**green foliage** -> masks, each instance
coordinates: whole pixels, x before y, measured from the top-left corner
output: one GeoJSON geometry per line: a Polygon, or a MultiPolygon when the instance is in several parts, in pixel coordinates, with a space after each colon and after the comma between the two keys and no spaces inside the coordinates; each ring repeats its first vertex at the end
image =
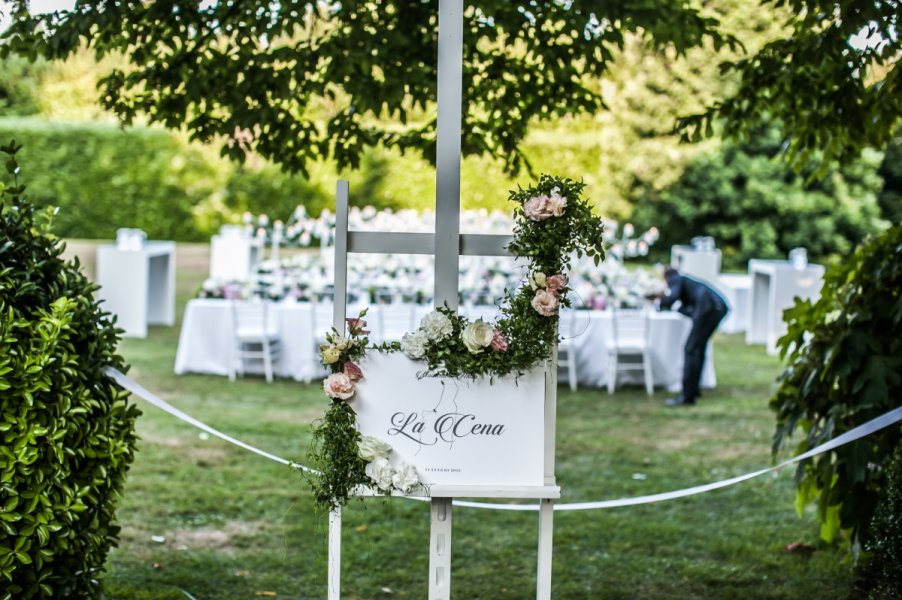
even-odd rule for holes
{"type": "MultiPolygon", "coordinates": [[[[677,181],[660,191],[640,180],[635,181],[638,202],[633,218],[642,227],[657,226],[662,234],[657,248],[668,249],[674,244],[686,244],[694,235],[712,235],[723,252],[724,267],[743,268],[750,258],[784,258],[792,247],[805,247],[814,261],[848,255],[861,240],[885,226],[876,198],[882,184],[876,173],[879,156],[871,152],[843,168],[831,167],[823,179],[809,179],[805,173],[798,174],[774,159],[780,151],[780,136],[775,129],[758,130],[754,138],[739,144],[727,143],[701,155],[689,163],[677,181]]],[[[810,170],[819,169],[812,163],[810,170]]]]}
{"type": "Polygon", "coordinates": [[[686,138],[696,139],[713,133],[715,122],[724,121],[726,134],[738,139],[749,137],[762,122],[778,122],[787,136],[788,158],[799,169],[822,154],[827,160],[820,163],[819,175],[824,174],[832,161],[851,162],[866,147],[882,148],[889,140],[902,115],[902,72],[898,58],[902,45],[898,30],[899,4],[894,1],[864,2],[856,0],[766,0],[776,7],[787,6],[791,11],[790,34],[770,42],[753,55],[726,63],[721,69],[739,76],[741,80],[736,94],[713,104],[706,112],[682,119],[680,126],[686,138]]]}
{"type": "Polygon", "coordinates": [[[196,228],[194,214],[196,205],[203,206],[222,185],[215,166],[197,151],[186,147],[170,134],[162,130],[135,128],[125,132],[113,125],[105,124],[74,125],[29,119],[0,119],[0,137],[14,136],[26,145],[19,160],[26,171],[33,174],[29,187],[30,197],[37,207],[57,206],[61,209],[55,221],[55,232],[62,237],[114,239],[117,227],[134,227],[143,229],[151,239],[206,239],[211,231],[196,228]]]}
{"type": "MultiPolygon", "coordinates": [[[[255,213],[264,212],[276,219],[287,219],[299,204],[304,204],[309,214],[319,214],[323,208],[334,205],[334,190],[326,191],[319,186],[299,176],[281,172],[276,166],[269,163],[254,165],[226,166],[226,171],[230,173],[226,182],[223,202],[228,211],[226,214],[238,214],[248,211],[255,213]]],[[[215,212],[213,223],[218,227],[223,217],[223,213],[215,212]]],[[[201,230],[216,231],[208,226],[201,230]]]]}
{"type": "Polygon", "coordinates": [[[0,441],[0,599],[100,597],[98,579],[110,547],[115,545],[119,528],[114,524],[115,510],[135,448],[134,426],[138,411],[101,371],[105,365],[127,370],[116,350],[119,334],[110,315],[102,311],[92,296],[96,288],[81,272],[77,263],[65,263],[60,257],[63,245],[49,231],[50,211],[37,211],[23,196],[25,187],[14,181],[18,168],[15,143],[1,149],[8,154],[7,167],[14,180],[0,195],[0,441]]]}
{"type": "Polygon", "coordinates": [[[902,223],[902,129],[898,129],[886,149],[883,160],[878,170],[878,175],[884,179],[884,186],[878,196],[878,201],[884,218],[893,224],[902,223]]]}
{"type": "MultiPolygon", "coordinates": [[[[902,391],[902,225],[898,225],[866,241],[847,260],[828,270],[818,302],[799,300],[784,313],[789,332],[777,342],[788,364],[769,406],[777,413],[774,453],[789,443],[792,433],[799,428],[805,436],[795,447],[800,454],[898,406],[902,391]]],[[[886,467],[894,449],[902,442],[902,429],[893,425],[854,443],[800,463],[797,473],[797,508],[816,500],[824,539],[831,539],[841,530],[850,530],[853,542],[867,541],[873,512],[886,486],[886,467]]]]}
{"type": "Polygon", "coordinates": [[[25,115],[39,113],[39,82],[41,72],[47,68],[47,62],[30,63],[25,57],[11,56],[0,60],[0,116],[25,115]]]}
{"type": "MultiPolygon", "coordinates": [[[[309,3],[294,8],[262,0],[237,3],[179,3],[177,19],[170,3],[80,4],[77,9],[52,16],[18,16],[3,37],[3,51],[61,60],[77,51],[84,42],[99,55],[122,52],[132,66],[112,69],[103,80],[102,104],[128,124],[139,114],[172,128],[185,127],[193,139],[222,143],[222,153],[241,160],[249,149],[292,170],[304,170],[311,161],[332,155],[341,167],[358,165],[363,150],[376,145],[421,150],[427,159],[434,160],[435,118],[423,114],[436,97],[437,1],[402,0],[349,0],[337,4],[309,3]],[[396,123],[379,122],[382,116],[391,116],[396,123]]],[[[659,48],[669,46],[680,53],[709,39],[716,48],[735,41],[716,30],[717,20],[703,15],[692,3],[599,4],[591,0],[517,3],[506,0],[469,1],[464,12],[463,95],[465,99],[463,153],[503,157],[509,170],[516,170],[524,159],[518,148],[532,119],[599,109],[602,98],[585,85],[586,77],[600,77],[627,32],[642,32],[659,48]]],[[[21,10],[25,2],[12,3],[21,10]]]]}
{"type": "Polygon", "coordinates": [[[328,509],[344,504],[357,486],[364,486],[371,482],[365,472],[366,462],[358,455],[358,446],[361,436],[356,427],[356,416],[348,404],[340,400],[333,400],[322,419],[314,426],[311,444],[307,455],[313,467],[321,471],[321,475],[308,475],[307,479],[312,489],[314,502],[317,507],[328,509]]]}

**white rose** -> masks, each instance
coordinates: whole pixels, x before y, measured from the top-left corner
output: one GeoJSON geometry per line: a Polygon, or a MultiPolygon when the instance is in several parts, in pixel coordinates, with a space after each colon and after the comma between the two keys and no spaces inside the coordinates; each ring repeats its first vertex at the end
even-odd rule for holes
{"type": "Polygon", "coordinates": [[[533,290],[547,287],[547,277],[545,273],[541,272],[535,272],[530,278],[530,284],[533,290]]]}
{"type": "Polygon", "coordinates": [[[395,488],[406,494],[410,493],[413,489],[419,486],[420,482],[415,468],[412,464],[404,462],[400,465],[393,475],[392,479],[392,483],[395,488]]]}
{"type": "Polygon", "coordinates": [[[566,197],[560,196],[559,193],[553,190],[547,205],[549,212],[556,217],[562,216],[567,205],[567,201],[566,197]]]}
{"type": "Polygon", "coordinates": [[[382,458],[387,458],[392,449],[389,444],[377,438],[370,436],[364,436],[359,444],[358,454],[363,460],[372,461],[382,458]]]}
{"type": "Polygon", "coordinates": [[[378,458],[367,465],[365,469],[366,474],[376,485],[380,489],[384,491],[389,491],[392,486],[392,479],[394,474],[394,470],[388,459],[384,458],[378,458]]]}
{"type": "Polygon", "coordinates": [[[410,358],[416,360],[423,358],[426,352],[426,347],[429,341],[426,335],[421,329],[413,333],[404,334],[401,340],[401,349],[404,354],[410,358]]]}
{"type": "Polygon", "coordinates": [[[332,343],[338,350],[343,351],[349,348],[354,345],[355,341],[340,335],[333,338],[332,343]]]}
{"type": "Polygon", "coordinates": [[[480,319],[468,325],[462,333],[461,337],[464,344],[471,353],[476,354],[483,352],[484,349],[490,345],[494,336],[494,328],[480,319]]]}
{"type": "Polygon", "coordinates": [[[420,326],[427,336],[432,341],[438,341],[446,338],[453,333],[453,324],[448,316],[438,311],[432,311],[423,317],[420,326]]]}

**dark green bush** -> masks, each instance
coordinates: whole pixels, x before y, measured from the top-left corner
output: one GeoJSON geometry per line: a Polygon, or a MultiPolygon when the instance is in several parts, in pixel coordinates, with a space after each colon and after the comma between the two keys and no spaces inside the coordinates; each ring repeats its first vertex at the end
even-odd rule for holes
{"type": "MultiPolygon", "coordinates": [[[[777,342],[788,364],[769,406],[777,413],[774,452],[787,445],[796,428],[802,435],[794,449],[800,454],[897,407],[902,396],[902,225],[897,225],[866,241],[842,263],[827,270],[820,298],[815,302],[799,300],[784,313],[789,332],[777,342]]],[[[895,425],[799,464],[797,475],[796,507],[800,509],[816,500],[824,539],[833,539],[842,529],[850,534],[853,542],[868,543],[873,513],[886,487],[886,467],[894,450],[902,443],[902,428],[895,425]]]]}
{"type": "Polygon", "coordinates": [[[887,469],[887,483],[885,492],[877,508],[872,526],[873,537],[867,545],[869,555],[864,564],[864,568],[868,597],[873,600],[902,600],[902,446],[898,446],[887,469]]]}
{"type": "Polygon", "coordinates": [[[184,145],[169,132],[147,128],[131,128],[124,130],[115,125],[92,123],[75,124],[59,123],[29,118],[0,120],[0,139],[15,138],[25,145],[18,161],[29,175],[29,198],[38,207],[56,206],[61,209],[54,222],[55,234],[65,238],[114,239],[118,227],[134,227],[144,230],[151,239],[207,240],[220,224],[211,222],[212,231],[200,229],[196,224],[195,207],[222,189],[222,177],[216,166],[198,151],[184,145]]]}
{"type": "Polygon", "coordinates": [[[883,178],[884,182],[883,188],[878,196],[878,200],[885,219],[893,223],[902,223],[902,128],[898,128],[886,149],[883,160],[878,170],[878,174],[883,178]]]}
{"type": "Polygon", "coordinates": [[[677,181],[662,191],[647,189],[641,181],[636,183],[634,221],[643,229],[656,225],[661,232],[655,250],[667,252],[673,244],[686,244],[696,235],[712,235],[723,254],[724,267],[744,268],[750,258],[785,258],[792,248],[805,247],[813,261],[846,256],[868,235],[886,227],[876,197],[883,184],[876,172],[880,155],[870,152],[857,162],[841,169],[832,169],[821,179],[809,180],[809,173],[795,173],[777,159],[782,144],[777,130],[761,131],[760,137],[738,144],[725,143],[718,149],[701,155],[689,163],[677,181]]]}
{"type": "MultiPolygon", "coordinates": [[[[100,370],[107,364],[124,371],[123,358],[116,354],[118,332],[110,315],[102,311],[92,295],[96,288],[81,272],[77,263],[64,262],[60,257],[62,243],[49,232],[50,211],[37,211],[23,196],[24,187],[0,183],[0,509],[0,599],[51,598],[89,598],[100,596],[98,578],[110,547],[115,544],[119,529],[114,523],[115,510],[135,448],[134,426],[138,411],[100,370]]],[[[11,173],[17,169],[13,146],[2,149],[11,155],[6,165],[11,173]]]]}

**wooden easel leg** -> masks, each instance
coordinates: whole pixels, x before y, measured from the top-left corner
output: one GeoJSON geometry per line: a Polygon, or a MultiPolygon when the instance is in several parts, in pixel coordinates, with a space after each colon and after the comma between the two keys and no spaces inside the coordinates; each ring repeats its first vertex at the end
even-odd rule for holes
{"type": "Polygon", "coordinates": [[[540,504],[539,519],[538,559],[537,570],[537,587],[536,596],[537,600],[551,600],[553,537],[553,500],[547,499],[542,499],[540,504]]]}
{"type": "Polygon", "coordinates": [[[452,526],[452,498],[432,498],[430,508],[431,517],[430,530],[429,600],[450,600],[451,592],[451,548],[452,526]]]}
{"type": "Polygon", "coordinates": [[[338,507],[330,511],[329,516],[328,574],[328,600],[340,600],[341,554],[341,508],[338,507]]]}

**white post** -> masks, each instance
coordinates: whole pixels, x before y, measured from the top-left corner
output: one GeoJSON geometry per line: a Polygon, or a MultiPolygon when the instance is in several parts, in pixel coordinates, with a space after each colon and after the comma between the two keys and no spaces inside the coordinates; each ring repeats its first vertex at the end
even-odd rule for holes
{"type": "Polygon", "coordinates": [[[432,498],[430,507],[431,523],[430,533],[429,600],[450,600],[451,594],[451,557],[452,523],[451,515],[452,505],[452,498],[432,498]]]}
{"type": "Polygon", "coordinates": [[[458,295],[460,184],[461,122],[462,102],[463,0],[440,0],[438,26],[438,71],[437,94],[438,103],[436,157],[435,273],[434,288],[435,305],[440,306],[445,302],[453,309],[457,309],[458,295]]]}
{"type": "Polygon", "coordinates": [[[328,600],[340,600],[341,556],[341,531],[342,527],[341,514],[341,508],[338,507],[330,511],[329,516],[328,571],[328,600]]]}
{"type": "MultiPolygon", "coordinates": [[[[545,430],[544,465],[544,483],[547,487],[556,485],[555,470],[556,426],[556,403],[558,360],[557,344],[554,344],[546,371],[544,419],[545,430]]],[[[537,585],[536,596],[537,600],[550,600],[551,594],[553,543],[553,499],[542,499],[540,504],[537,570],[537,585]]]]}
{"type": "Polygon", "coordinates": [[[553,543],[553,510],[554,502],[550,499],[542,499],[540,504],[537,573],[537,581],[536,596],[537,600],[551,600],[551,595],[553,543]]]}
{"type": "MultiPolygon", "coordinates": [[[[460,237],[460,175],[463,31],[463,0],[439,0],[438,36],[437,129],[436,158],[436,186],[434,302],[436,307],[444,305],[456,310],[458,303],[458,292],[460,237]]],[[[451,566],[452,499],[448,498],[432,498],[431,503],[429,600],[450,600],[451,566]]]]}

